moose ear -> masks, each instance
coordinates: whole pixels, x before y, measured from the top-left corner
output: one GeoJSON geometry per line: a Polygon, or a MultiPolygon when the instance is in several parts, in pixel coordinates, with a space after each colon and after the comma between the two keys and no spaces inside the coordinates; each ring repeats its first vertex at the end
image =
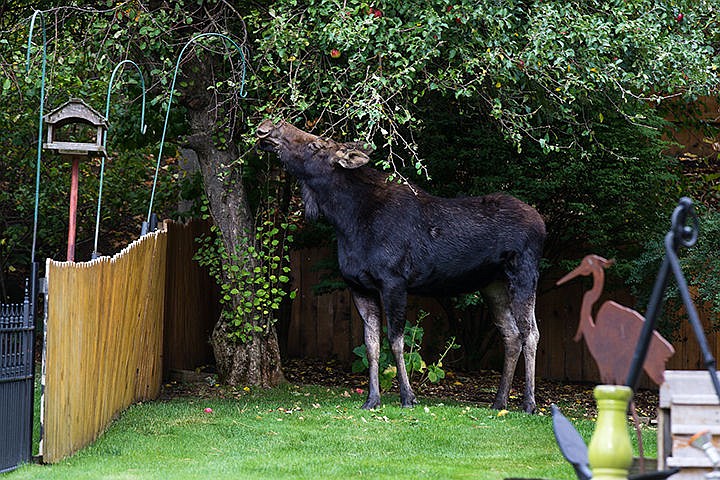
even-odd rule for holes
{"type": "Polygon", "coordinates": [[[343,167],[347,169],[354,169],[366,164],[370,160],[368,155],[361,151],[356,149],[346,149],[342,148],[336,152],[337,162],[343,167]]]}

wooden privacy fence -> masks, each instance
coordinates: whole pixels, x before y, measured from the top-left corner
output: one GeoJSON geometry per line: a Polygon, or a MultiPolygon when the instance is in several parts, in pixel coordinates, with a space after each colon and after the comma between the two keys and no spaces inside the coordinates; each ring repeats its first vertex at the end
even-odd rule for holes
{"type": "Polygon", "coordinates": [[[209,341],[210,335],[220,315],[219,289],[214,279],[210,278],[206,270],[193,260],[197,247],[196,238],[210,232],[209,222],[194,220],[186,224],[166,221],[167,239],[165,313],[163,351],[163,367],[164,377],[168,377],[173,370],[192,370],[200,366],[214,364],[214,355],[209,341]]]}
{"type": "MultiPolygon", "coordinates": [[[[356,358],[351,349],[363,343],[362,322],[347,291],[338,291],[316,296],[311,288],[320,283],[323,273],[316,268],[322,260],[333,254],[329,249],[304,249],[292,252],[293,287],[298,289],[287,328],[287,345],[284,354],[289,357],[306,357],[327,360],[332,358],[347,364],[356,358]]],[[[579,281],[555,288],[554,283],[561,275],[546,274],[541,282],[536,310],[537,321],[541,336],[538,348],[536,373],[541,378],[568,381],[600,382],[599,372],[584,342],[575,342],[573,338],[577,330],[581,300],[589,285],[579,281]]],[[[500,369],[502,365],[502,343],[494,328],[489,328],[487,314],[478,318],[463,318],[465,332],[475,321],[483,324],[484,331],[473,331],[469,338],[459,338],[465,356],[472,355],[479,350],[485,351],[470,362],[464,361],[466,367],[477,369],[500,369]]],[[[434,299],[410,297],[408,304],[408,319],[412,321],[421,309],[430,314],[424,322],[427,360],[434,360],[432,353],[438,350],[438,345],[432,346],[432,342],[443,344],[450,335],[458,335],[448,320],[447,311],[434,299]]],[[[702,369],[702,356],[688,320],[683,320],[672,342],[676,352],[667,365],[667,369],[680,370],[702,369]]],[[[706,329],[709,343],[715,357],[720,359],[720,333],[711,329],[712,313],[699,307],[699,312],[706,329]]],[[[616,291],[604,296],[597,304],[609,299],[643,312],[644,307],[636,305],[634,300],[626,291],[616,291]]],[[[657,388],[643,375],[640,386],[646,388],[657,388]]],[[[517,375],[522,376],[522,369],[518,369],[517,375]]]]}

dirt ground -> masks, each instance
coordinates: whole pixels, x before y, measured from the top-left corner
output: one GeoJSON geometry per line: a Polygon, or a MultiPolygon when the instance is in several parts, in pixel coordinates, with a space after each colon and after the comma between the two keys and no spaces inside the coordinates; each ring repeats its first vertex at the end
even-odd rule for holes
{"type": "MultiPolygon", "coordinates": [[[[499,381],[499,372],[491,371],[466,372],[451,370],[447,370],[445,379],[439,383],[422,382],[416,378],[413,382],[413,388],[421,401],[439,401],[446,399],[475,403],[481,406],[491,406],[499,381]]],[[[286,378],[290,383],[298,385],[322,385],[334,387],[345,388],[350,392],[357,393],[358,389],[366,390],[368,382],[366,373],[352,373],[348,367],[334,362],[292,359],[284,361],[283,368],[286,378]]],[[[586,417],[593,419],[596,415],[596,407],[593,395],[594,384],[568,383],[539,379],[536,383],[536,399],[539,415],[550,415],[550,405],[556,403],[567,417],[574,418],[586,417]]],[[[167,398],[180,395],[190,395],[203,397],[243,395],[243,390],[216,386],[213,375],[199,373],[192,382],[173,381],[164,385],[162,397],[167,398]]],[[[658,391],[642,390],[635,393],[634,398],[638,414],[644,422],[654,423],[658,404],[658,391]]],[[[524,379],[516,377],[510,394],[508,410],[521,410],[524,379]]]]}
{"type": "MultiPolygon", "coordinates": [[[[419,398],[450,399],[487,406],[492,405],[501,373],[494,371],[465,372],[449,370],[445,379],[437,384],[413,380],[413,387],[419,398]]],[[[567,416],[578,417],[596,417],[596,407],[593,395],[594,384],[564,383],[539,379],[536,383],[536,400],[539,414],[550,414],[550,405],[556,403],[567,416]]],[[[284,364],[285,377],[293,384],[318,384],[345,387],[352,390],[359,388],[367,389],[367,373],[352,373],[346,368],[333,362],[317,362],[302,360],[290,360],[284,364]]],[[[634,397],[638,414],[646,421],[655,420],[658,401],[658,392],[643,390],[636,393],[634,397]]],[[[521,410],[522,405],[524,382],[522,378],[515,378],[510,394],[508,410],[521,410]]]]}

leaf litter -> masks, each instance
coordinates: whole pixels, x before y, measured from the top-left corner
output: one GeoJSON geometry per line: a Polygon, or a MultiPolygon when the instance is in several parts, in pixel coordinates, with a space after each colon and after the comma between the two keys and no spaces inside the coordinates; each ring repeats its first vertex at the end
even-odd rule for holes
{"type": "MultiPolygon", "coordinates": [[[[443,400],[452,400],[471,404],[480,407],[491,407],[501,373],[494,371],[470,371],[448,370],[444,380],[436,384],[413,382],[413,387],[420,401],[420,406],[431,405],[443,400]]],[[[337,362],[300,359],[291,359],[284,362],[283,369],[286,379],[293,385],[311,385],[339,389],[342,398],[356,398],[361,404],[368,387],[367,373],[353,373],[349,367],[337,362]]],[[[550,404],[557,404],[567,417],[593,419],[598,415],[593,395],[594,383],[561,382],[537,378],[536,385],[537,414],[550,415],[550,404]]],[[[242,398],[252,393],[252,387],[230,387],[211,382],[170,382],[163,386],[161,399],[168,399],[179,396],[192,396],[198,398],[242,398]]],[[[654,424],[658,405],[658,390],[640,390],[633,395],[637,411],[643,423],[654,424]]],[[[515,378],[511,389],[507,411],[522,411],[524,378],[515,378]]],[[[285,409],[284,414],[292,414],[299,411],[293,407],[285,409]]],[[[397,395],[397,384],[394,383],[388,393],[397,395]]],[[[308,393],[292,392],[298,396],[309,396],[308,393]]],[[[312,403],[312,408],[320,408],[320,404],[312,403]]],[[[505,416],[504,410],[500,410],[500,416],[505,416]]]]}

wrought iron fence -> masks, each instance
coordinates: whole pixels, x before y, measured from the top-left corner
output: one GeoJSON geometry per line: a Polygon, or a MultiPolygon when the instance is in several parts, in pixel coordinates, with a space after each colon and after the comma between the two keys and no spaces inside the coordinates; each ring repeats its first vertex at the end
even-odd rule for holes
{"type": "Polygon", "coordinates": [[[33,412],[33,354],[34,326],[27,289],[24,302],[20,304],[0,304],[0,473],[14,469],[22,463],[31,460],[33,412]]]}

